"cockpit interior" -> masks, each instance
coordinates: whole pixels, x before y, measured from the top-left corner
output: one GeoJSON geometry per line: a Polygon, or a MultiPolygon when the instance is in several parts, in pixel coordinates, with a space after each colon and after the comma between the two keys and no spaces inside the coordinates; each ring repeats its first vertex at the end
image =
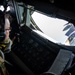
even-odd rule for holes
{"type": "MultiPolygon", "coordinates": [[[[70,45],[63,44],[56,42],[51,41],[50,39],[45,36],[45,35],[35,22],[31,15],[36,11],[37,11],[45,15],[50,17],[62,19],[67,21],[67,27],[63,30],[66,30],[70,25],[68,24],[72,23],[73,27],[73,29],[67,39],[66,42],[69,42],[71,44],[72,42],[75,43],[74,41],[73,41],[75,37],[74,33],[75,19],[75,1],[73,0],[43,0],[45,1],[39,0],[23,0],[25,1],[19,0],[1,0],[0,3],[0,9],[3,14],[5,11],[11,15],[11,22],[10,20],[11,28],[10,37],[13,42],[12,46],[11,47],[11,51],[8,53],[4,53],[6,62],[5,63],[7,69],[9,73],[9,75],[75,75],[75,45],[70,45]]],[[[38,20],[40,18],[39,16],[38,20]]],[[[1,21],[1,17],[0,19],[1,21]]],[[[59,39],[61,39],[60,37],[59,39]]],[[[58,33],[59,35],[59,32],[58,33]]]]}

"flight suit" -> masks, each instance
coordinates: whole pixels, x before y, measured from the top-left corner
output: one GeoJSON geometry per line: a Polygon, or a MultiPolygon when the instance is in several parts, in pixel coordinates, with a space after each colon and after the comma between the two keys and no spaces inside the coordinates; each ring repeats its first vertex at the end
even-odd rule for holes
{"type": "Polygon", "coordinates": [[[4,41],[0,43],[0,75],[9,75],[9,74],[5,66],[5,64],[4,59],[5,61],[4,53],[9,53],[11,50],[12,41],[10,39],[9,37],[9,39],[4,41]]]}

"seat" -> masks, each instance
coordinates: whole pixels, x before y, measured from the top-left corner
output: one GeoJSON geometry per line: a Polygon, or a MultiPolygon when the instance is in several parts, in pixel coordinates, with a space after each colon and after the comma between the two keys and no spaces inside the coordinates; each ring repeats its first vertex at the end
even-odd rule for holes
{"type": "Polygon", "coordinates": [[[74,56],[75,55],[71,52],[73,51],[63,50],[65,49],[60,49],[60,50],[57,56],[52,65],[48,71],[41,74],[42,75],[60,75],[67,69],[71,66],[74,56]]]}

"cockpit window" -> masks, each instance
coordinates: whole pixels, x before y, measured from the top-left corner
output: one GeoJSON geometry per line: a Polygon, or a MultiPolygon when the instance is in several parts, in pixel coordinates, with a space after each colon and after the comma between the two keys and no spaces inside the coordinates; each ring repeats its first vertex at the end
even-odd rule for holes
{"type": "Polygon", "coordinates": [[[4,11],[4,8],[1,4],[0,9],[2,11],[4,11]]]}
{"type": "MultiPolygon", "coordinates": [[[[38,12],[34,12],[31,17],[32,17],[32,18],[37,26],[36,29],[41,31],[49,37],[59,42],[58,43],[65,44],[65,45],[74,45],[72,44],[73,40],[69,41],[69,43],[67,42],[68,39],[71,38],[72,35],[71,35],[73,31],[74,32],[75,29],[74,25],[72,23],[68,23],[68,21],[62,19],[58,19],[58,18],[51,17],[38,12]],[[38,28],[40,28],[38,29],[38,28]],[[71,35],[71,36],[70,36],[71,35]]],[[[75,34],[75,33],[74,33],[75,34]]],[[[75,35],[74,36],[75,36],[75,35]]]]}
{"type": "MultiPolygon", "coordinates": [[[[4,8],[2,4],[0,7],[1,12],[2,11],[4,11],[4,8]]],[[[6,12],[10,11],[10,6],[8,6],[6,12]]]]}

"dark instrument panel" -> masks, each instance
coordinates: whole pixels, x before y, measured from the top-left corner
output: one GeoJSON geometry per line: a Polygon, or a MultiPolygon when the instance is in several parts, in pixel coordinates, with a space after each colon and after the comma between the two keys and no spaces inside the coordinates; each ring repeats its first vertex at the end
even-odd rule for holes
{"type": "Polygon", "coordinates": [[[23,27],[21,34],[19,38],[20,38],[20,42],[15,43],[12,48],[13,52],[23,61],[26,66],[27,64],[27,66],[33,73],[37,75],[42,73],[48,70],[52,64],[57,54],[53,52],[48,48],[47,48],[43,42],[42,43],[40,39],[40,42],[33,38],[31,33],[30,28],[28,31],[24,30],[26,28],[23,27]]]}

